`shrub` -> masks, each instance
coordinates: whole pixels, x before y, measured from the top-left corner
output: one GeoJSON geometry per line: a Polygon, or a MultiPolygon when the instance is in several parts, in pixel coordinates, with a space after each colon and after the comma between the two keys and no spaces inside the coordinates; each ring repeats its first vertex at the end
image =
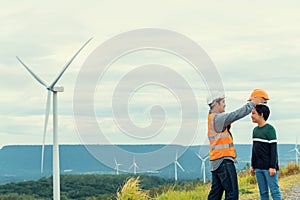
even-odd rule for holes
{"type": "Polygon", "coordinates": [[[292,175],[297,174],[300,172],[299,164],[298,166],[297,164],[293,162],[289,162],[287,166],[283,168],[280,169],[279,174],[279,178],[292,175]]]}
{"type": "Polygon", "coordinates": [[[132,177],[125,183],[121,190],[122,191],[117,192],[117,200],[146,200],[150,199],[150,198],[147,193],[142,190],[140,186],[140,182],[139,177],[136,178],[132,177]]]}

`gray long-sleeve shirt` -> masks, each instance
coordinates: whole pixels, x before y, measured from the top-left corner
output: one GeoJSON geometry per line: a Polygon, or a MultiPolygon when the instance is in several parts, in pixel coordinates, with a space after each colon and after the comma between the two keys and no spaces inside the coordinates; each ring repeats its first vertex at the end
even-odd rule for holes
{"type": "MultiPolygon", "coordinates": [[[[225,112],[221,113],[217,113],[212,110],[208,111],[211,113],[215,113],[214,122],[214,128],[216,132],[223,132],[226,128],[227,126],[236,121],[242,118],[251,113],[252,109],[256,106],[255,105],[253,102],[249,102],[242,107],[232,112],[226,113],[225,112]]],[[[229,157],[224,157],[219,159],[211,161],[210,162],[210,169],[211,171],[215,171],[220,165],[223,161],[224,159],[228,159],[233,161],[236,162],[235,158],[229,157]]]]}

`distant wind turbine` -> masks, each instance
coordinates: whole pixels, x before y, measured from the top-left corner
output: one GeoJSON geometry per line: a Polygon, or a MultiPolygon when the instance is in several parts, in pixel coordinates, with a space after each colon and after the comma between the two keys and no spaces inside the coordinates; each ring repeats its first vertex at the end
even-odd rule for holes
{"type": "Polygon", "coordinates": [[[137,171],[138,167],[139,169],[138,164],[137,166],[135,159],[135,155],[133,158],[133,163],[130,167],[129,169],[133,168],[134,175],[136,175],[137,171]]]}
{"type": "Polygon", "coordinates": [[[298,155],[300,155],[300,153],[298,149],[297,139],[298,140],[297,138],[296,141],[295,148],[290,151],[290,152],[295,151],[295,157],[296,165],[298,165],[298,155]]]}
{"type": "Polygon", "coordinates": [[[41,169],[41,173],[43,173],[44,157],[44,151],[45,139],[50,109],[51,93],[52,91],[53,97],[53,199],[55,200],[59,200],[60,198],[60,178],[59,155],[59,147],[57,131],[57,121],[58,123],[57,114],[57,93],[59,92],[63,92],[65,88],[61,87],[57,87],[55,86],[63,74],[79,53],[90,41],[93,38],[90,38],[76,53],[66,64],[62,70],[50,85],[48,85],[26,65],[24,63],[19,57],[16,57],[18,60],[35,79],[48,90],[45,118],[44,126],[43,141],[42,150],[41,169]]]}
{"type": "Polygon", "coordinates": [[[174,164],[174,170],[175,176],[175,180],[176,182],[178,178],[176,177],[178,176],[177,173],[177,166],[184,172],[185,171],[178,161],[178,154],[176,150],[176,154],[174,164]]]}
{"type": "Polygon", "coordinates": [[[117,163],[116,159],[114,159],[115,165],[115,169],[114,167],[116,175],[119,175],[119,166],[123,165],[118,163],[117,163]]]}
{"type": "Polygon", "coordinates": [[[201,167],[201,171],[203,174],[203,182],[206,183],[206,171],[205,168],[206,170],[205,165],[205,161],[210,157],[208,156],[204,157],[206,158],[202,158],[197,152],[196,154],[198,157],[202,162],[201,167]]]}

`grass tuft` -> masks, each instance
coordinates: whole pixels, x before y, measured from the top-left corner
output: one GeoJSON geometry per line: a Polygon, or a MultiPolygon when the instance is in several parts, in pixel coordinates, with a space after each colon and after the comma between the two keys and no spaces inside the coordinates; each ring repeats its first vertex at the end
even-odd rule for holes
{"type": "Polygon", "coordinates": [[[150,199],[150,198],[147,193],[148,192],[143,191],[140,186],[140,182],[139,177],[136,178],[132,177],[128,179],[128,180],[124,185],[121,190],[122,191],[117,192],[117,200],[146,200],[150,199]]]}

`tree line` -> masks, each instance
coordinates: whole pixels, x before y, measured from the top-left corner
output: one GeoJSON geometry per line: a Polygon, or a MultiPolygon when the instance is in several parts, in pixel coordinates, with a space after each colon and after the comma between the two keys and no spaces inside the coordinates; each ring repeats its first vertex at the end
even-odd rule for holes
{"type": "MultiPolygon", "coordinates": [[[[60,185],[61,189],[61,199],[64,200],[74,199],[79,200],[98,200],[115,199],[117,191],[121,189],[124,184],[130,177],[135,177],[132,175],[109,175],[89,174],[87,175],[61,175],[60,185]]],[[[45,200],[52,199],[52,193],[53,189],[52,182],[52,177],[44,177],[36,181],[29,181],[5,184],[6,185],[0,185],[0,200],[24,199],[29,200],[33,199],[38,200],[45,200]]],[[[144,190],[150,190],[154,193],[158,192],[162,189],[168,185],[173,185],[175,180],[165,179],[156,176],[140,175],[139,178],[142,184],[144,190]]]]}

